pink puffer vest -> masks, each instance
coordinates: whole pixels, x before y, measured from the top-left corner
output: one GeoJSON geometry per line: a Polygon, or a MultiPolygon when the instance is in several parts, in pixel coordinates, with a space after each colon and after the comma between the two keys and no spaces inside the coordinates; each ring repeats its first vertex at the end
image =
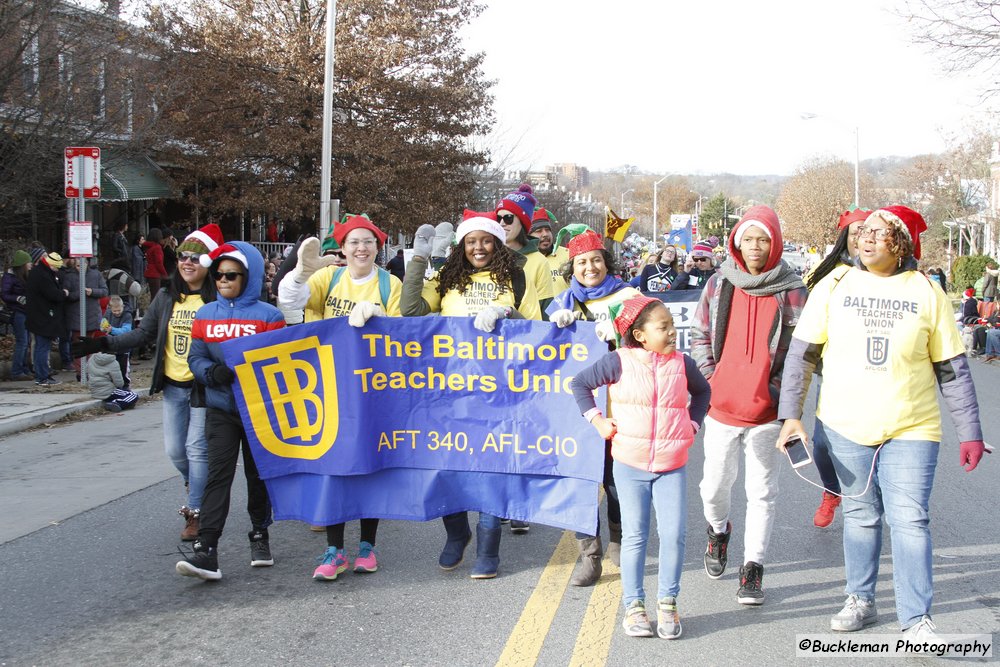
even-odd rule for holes
{"type": "Polygon", "coordinates": [[[664,355],[637,348],[623,348],[618,351],[622,365],[622,378],[608,388],[618,431],[612,440],[612,456],[618,462],[650,472],[664,472],[680,468],[686,464],[689,449],[694,439],[694,431],[689,418],[687,381],[683,354],[676,352],[670,355],[664,355]]]}

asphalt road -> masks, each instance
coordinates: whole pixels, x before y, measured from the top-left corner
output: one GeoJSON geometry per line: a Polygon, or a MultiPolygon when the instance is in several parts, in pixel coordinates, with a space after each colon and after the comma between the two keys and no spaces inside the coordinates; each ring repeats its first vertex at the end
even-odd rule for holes
{"type": "MultiPolygon", "coordinates": [[[[804,659],[795,657],[796,634],[828,632],[829,617],[842,606],[844,586],[840,515],[829,530],[815,529],[811,521],[820,493],[784,467],[779,511],[765,568],[766,603],[751,609],[735,603],[738,566],[742,561],[742,478],[735,487],[730,567],[720,581],[709,580],[702,569],[705,528],[698,491],[703,459],[698,441],[689,462],[687,548],[679,603],[685,632],[678,641],[627,638],[622,634],[618,576],[609,566],[598,588],[578,589],[565,585],[576,551],[559,530],[536,525],[524,536],[503,535],[499,578],[477,582],[468,577],[471,557],[453,573],[441,572],[435,563],[445,535],[440,523],[383,522],[378,535],[380,571],[367,575],[345,574],[335,582],[315,582],[309,577],[326,540],[299,522],[281,522],[270,529],[275,567],[250,569],[244,491],[238,479],[229,523],[220,546],[223,581],[212,584],[176,575],[182,483],[163,455],[158,401],[133,411],[0,439],[0,499],[4,502],[0,552],[0,665],[326,665],[489,665],[790,664],[804,659]]],[[[954,432],[947,420],[932,504],[935,581],[934,615],[940,632],[995,633],[1000,624],[1000,513],[996,509],[1000,455],[996,453],[971,474],[960,469],[954,432]]],[[[897,634],[887,535],[880,576],[878,624],[849,638],[897,634]]],[[[991,403],[1000,386],[1000,369],[973,363],[988,440],[1000,441],[1000,418],[991,403]]],[[[653,536],[645,573],[648,604],[655,605],[657,560],[653,536]]],[[[823,664],[885,665],[887,660],[843,658],[823,664]]],[[[356,553],[357,523],[348,524],[348,555],[356,553]]],[[[930,665],[930,659],[914,658],[889,662],[930,665]]]]}

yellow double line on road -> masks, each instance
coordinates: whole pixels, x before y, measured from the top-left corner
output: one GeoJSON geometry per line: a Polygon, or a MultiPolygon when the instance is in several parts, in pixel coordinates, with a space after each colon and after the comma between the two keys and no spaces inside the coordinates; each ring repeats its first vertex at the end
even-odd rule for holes
{"type": "MultiPolygon", "coordinates": [[[[578,555],[577,542],[572,532],[564,531],[532,594],[529,598],[513,630],[497,663],[497,667],[526,667],[535,665],[569,581],[578,555]]],[[[608,560],[604,560],[602,577],[594,587],[584,615],[570,662],[571,666],[602,666],[606,663],[621,596],[620,570],[608,560]]]]}

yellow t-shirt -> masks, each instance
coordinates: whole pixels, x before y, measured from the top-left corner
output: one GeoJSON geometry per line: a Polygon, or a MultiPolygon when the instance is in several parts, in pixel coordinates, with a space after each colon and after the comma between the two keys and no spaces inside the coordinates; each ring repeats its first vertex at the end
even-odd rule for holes
{"type": "MultiPolygon", "coordinates": [[[[639,290],[630,286],[626,286],[618,291],[604,297],[586,302],[587,309],[593,317],[595,322],[600,322],[610,320],[610,309],[615,305],[620,303],[629,298],[642,295],[639,290]]],[[[577,302],[576,310],[582,310],[577,302]]]]}
{"type": "Polygon", "coordinates": [[[941,441],[941,425],[933,363],[953,358],[964,352],[948,297],[919,272],[911,271],[889,277],[880,277],[853,267],[838,280],[839,271],[827,276],[813,288],[793,335],[801,341],[823,345],[823,383],[817,415],[830,428],[854,442],[872,446],[893,438],[941,441]]]}
{"type": "MultiPolygon", "coordinates": [[[[341,267],[327,266],[313,274],[307,283],[310,295],[305,307],[305,321],[308,322],[342,316],[348,316],[355,305],[360,302],[369,302],[382,305],[378,276],[374,273],[365,282],[358,282],[353,279],[345,266],[340,279],[331,292],[330,284],[336,271],[341,267]]],[[[397,277],[390,275],[390,290],[388,302],[384,307],[388,316],[401,316],[400,303],[402,284],[397,277]]]]}
{"type": "MultiPolygon", "coordinates": [[[[477,314],[487,306],[495,305],[515,307],[515,296],[512,288],[500,294],[497,286],[493,281],[489,271],[480,271],[471,276],[471,282],[464,294],[454,289],[449,290],[442,298],[437,291],[438,284],[437,275],[424,282],[422,297],[427,303],[432,312],[439,312],[444,316],[472,316],[477,314]]],[[[526,319],[541,320],[541,312],[536,290],[530,278],[526,274],[525,289],[518,312],[526,319]]]]}
{"type": "Polygon", "coordinates": [[[569,260],[568,250],[564,247],[557,247],[550,255],[545,258],[551,273],[552,285],[552,295],[553,297],[568,289],[568,283],[562,276],[561,269],[569,260]]]}
{"type": "Polygon", "coordinates": [[[523,268],[528,283],[533,283],[538,302],[539,301],[553,298],[553,288],[550,268],[546,257],[539,252],[535,251],[524,256],[527,260],[523,268]]]}
{"type": "Polygon", "coordinates": [[[187,360],[190,349],[192,323],[196,312],[204,303],[199,293],[181,296],[181,301],[173,306],[168,324],[164,363],[164,372],[166,377],[177,382],[189,382],[195,379],[188,365],[187,360]]]}

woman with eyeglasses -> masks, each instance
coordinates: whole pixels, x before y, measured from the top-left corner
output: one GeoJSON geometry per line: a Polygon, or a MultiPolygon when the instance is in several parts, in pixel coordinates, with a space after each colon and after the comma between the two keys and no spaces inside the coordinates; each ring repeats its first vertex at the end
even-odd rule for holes
{"type": "MultiPolygon", "coordinates": [[[[569,262],[563,266],[563,276],[570,287],[555,298],[549,308],[550,320],[559,327],[568,327],[578,319],[598,322],[597,335],[612,351],[617,348],[612,309],[621,305],[626,300],[640,295],[640,291],[617,278],[618,268],[613,256],[604,246],[604,238],[587,228],[568,242],[569,262]]],[[[603,485],[606,493],[609,536],[608,556],[617,567],[620,563],[622,532],[621,512],[613,477],[613,460],[611,456],[611,440],[606,440],[603,485]]],[[[580,558],[570,581],[573,586],[592,586],[598,581],[602,573],[601,557],[603,547],[600,536],[600,519],[596,535],[576,534],[580,558]]],[[[580,230],[567,227],[560,231],[555,244],[560,243],[564,234],[571,234],[580,230]]],[[[605,412],[610,413],[610,404],[605,412]]]]}
{"type": "Polygon", "coordinates": [[[844,493],[844,554],[848,597],[842,609],[830,619],[832,631],[854,632],[877,622],[875,594],[882,543],[883,521],[891,526],[893,573],[897,619],[908,640],[925,641],[933,639],[935,626],[929,613],[933,595],[929,503],[942,435],[940,412],[934,386],[939,387],[959,436],[959,463],[969,472],[977,466],[985,450],[975,390],[948,296],[916,269],[920,251],[919,234],[928,228],[919,213],[903,206],[890,206],[871,213],[857,232],[858,259],[854,267],[840,275],[832,272],[815,285],[798,321],[785,362],[778,417],[785,421],[776,444],[780,449],[790,437],[808,440],[801,423],[802,406],[815,365],[823,360],[823,385],[817,412],[830,442],[832,461],[844,493]]]}
{"type": "Polygon", "coordinates": [[[175,569],[181,575],[212,581],[222,579],[217,549],[229,512],[231,491],[241,450],[247,487],[247,509],[251,522],[249,534],[251,567],[269,567],[274,563],[270,550],[268,527],[273,521],[269,495],[257,469],[233,391],[235,372],[225,362],[221,344],[232,339],[280,329],[286,325],[278,308],[259,300],[264,273],[264,258],[255,247],[246,242],[232,241],[221,245],[199,259],[216,285],[217,299],[199,309],[192,323],[189,363],[196,382],[205,388],[205,433],[208,446],[208,477],[203,498],[198,537],[193,546],[193,554],[176,564],[175,569]]]}
{"type": "Polygon", "coordinates": [[[165,287],[156,292],[138,327],[122,335],[80,340],[73,350],[74,356],[82,356],[98,351],[118,353],[155,343],[154,367],[151,382],[150,395],[163,392],[163,426],[165,450],[174,467],[182,474],[187,498],[178,512],[186,521],[180,537],[184,541],[192,541],[197,537],[203,496],[208,474],[207,443],[205,437],[205,409],[203,399],[196,390],[195,378],[188,364],[188,354],[191,348],[191,327],[195,314],[201,306],[216,299],[215,283],[208,279],[208,269],[199,263],[200,256],[220,246],[223,239],[221,229],[216,224],[209,224],[189,234],[178,248],[178,266],[165,287]]]}
{"type": "MultiPolygon", "coordinates": [[[[538,202],[533,195],[533,188],[527,184],[522,184],[517,191],[508,194],[495,206],[495,215],[505,232],[505,246],[527,258],[523,268],[527,277],[534,286],[539,302],[540,311],[544,314],[553,297],[552,278],[547,259],[539,250],[539,240],[530,236],[533,214],[538,202]]],[[[512,522],[512,532],[527,532],[525,523],[519,528],[520,522],[512,522]]]]}
{"type": "MultiPolygon", "coordinates": [[[[422,316],[434,313],[454,317],[474,317],[474,326],[481,331],[492,332],[499,320],[507,318],[541,320],[541,314],[534,285],[524,272],[524,258],[503,245],[507,232],[490,214],[465,211],[465,218],[455,232],[457,245],[438,272],[425,282],[424,277],[433,249],[433,239],[447,235],[437,233],[432,225],[423,225],[415,232],[414,255],[406,269],[401,306],[403,316],[422,316]]],[[[500,518],[480,512],[477,528],[477,557],[470,576],[474,579],[496,578],[499,566],[500,518]]],[[[466,511],[442,517],[448,538],[439,558],[439,567],[447,571],[457,568],[463,560],[465,550],[472,536],[466,511]]],[[[551,279],[546,269],[546,279],[551,285],[551,279]]]]}
{"type": "Polygon", "coordinates": [[[693,262],[695,267],[679,273],[670,286],[670,291],[689,290],[701,290],[715,272],[713,250],[707,243],[697,242],[688,256],[693,262]]]}
{"type": "MultiPolygon", "coordinates": [[[[373,316],[399,317],[402,283],[388,272],[374,265],[376,258],[388,236],[365,216],[356,215],[333,227],[333,236],[321,244],[317,238],[306,239],[300,247],[296,267],[286,275],[279,287],[279,304],[287,320],[304,317],[307,322],[349,315],[349,325],[361,327],[373,316]],[[335,255],[319,255],[321,251],[333,250],[335,255]]],[[[325,526],[327,547],[312,575],[315,580],[334,581],[350,567],[345,550],[345,523],[325,526]]],[[[362,518],[360,522],[359,546],[352,570],[357,573],[372,573],[378,570],[376,543],[379,520],[375,518],[362,518]]]]}

